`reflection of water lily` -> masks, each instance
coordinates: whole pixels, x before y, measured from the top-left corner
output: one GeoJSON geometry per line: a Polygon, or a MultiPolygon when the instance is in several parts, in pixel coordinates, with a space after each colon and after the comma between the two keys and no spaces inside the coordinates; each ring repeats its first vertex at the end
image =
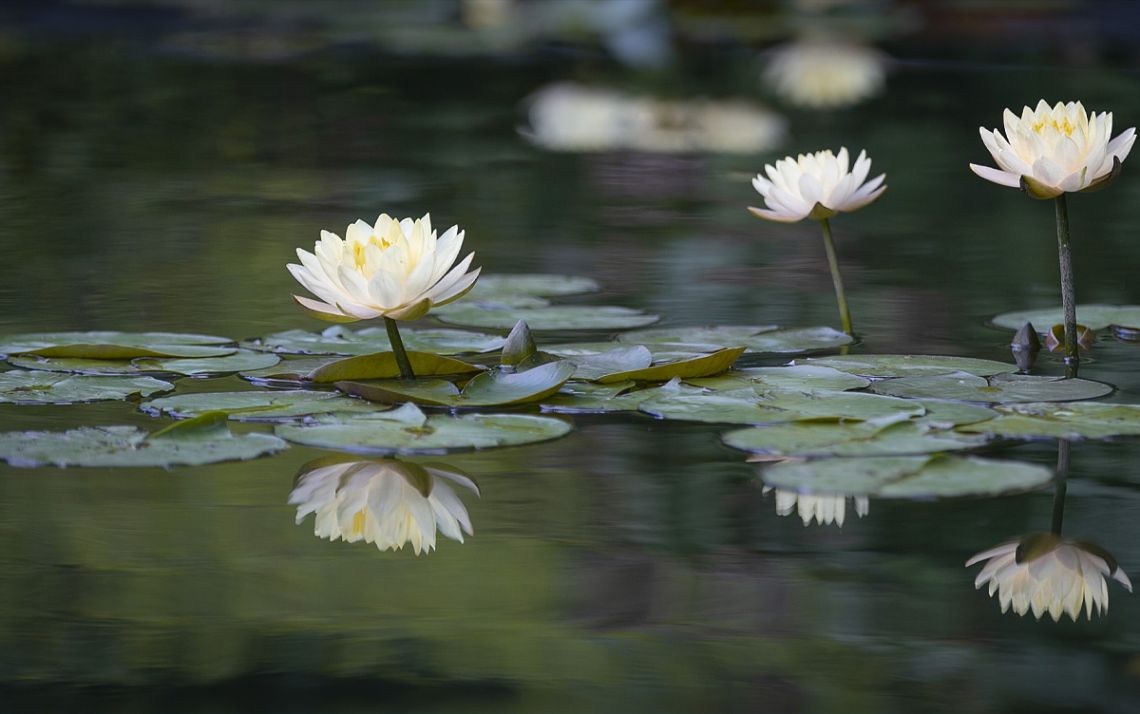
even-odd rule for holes
{"type": "Polygon", "coordinates": [[[812,39],[793,42],[773,50],[764,72],[765,79],[782,96],[795,105],[820,109],[838,108],[856,103],[879,92],[885,83],[884,57],[876,50],[855,44],[819,39],[812,39]]]}
{"type": "Polygon", "coordinates": [[[1106,576],[1118,581],[1131,593],[1132,587],[1130,580],[1107,552],[1094,545],[1066,540],[1052,533],[1042,533],[1028,536],[976,554],[966,563],[967,567],[988,560],[974,582],[979,589],[988,582],[990,595],[997,593],[1003,613],[1012,608],[1020,616],[1031,610],[1038,620],[1046,611],[1056,621],[1066,612],[1075,622],[1083,607],[1090,620],[1093,614],[1108,611],[1108,593],[1106,576]]]}
{"type": "Polygon", "coordinates": [[[479,275],[480,269],[468,272],[474,253],[470,254],[452,269],[462,247],[464,232],[453,226],[437,239],[428,215],[418,220],[396,220],[383,213],[373,226],[359,220],[347,227],[345,239],[323,230],[313,253],[297,249],[301,265],[291,264],[287,266],[294,277],[320,300],[294,296],[297,302],[316,316],[330,321],[349,321],[382,317],[398,320],[412,320],[423,316],[433,307],[454,301],[470,290],[479,275]]]}
{"type": "Polygon", "coordinates": [[[310,513],[315,513],[315,533],[318,537],[351,542],[363,541],[373,543],[381,550],[398,550],[408,542],[417,555],[435,549],[437,530],[446,537],[463,543],[463,533],[473,535],[473,529],[466,508],[450,485],[458,484],[478,494],[479,488],[470,478],[448,467],[436,464],[418,464],[395,459],[379,459],[314,465],[303,470],[288,502],[298,506],[296,520],[298,524],[310,513]]]}
{"type": "MultiPolygon", "coordinates": [[[[775,490],[776,511],[779,516],[787,516],[796,511],[806,527],[814,521],[821,525],[834,523],[841,527],[845,521],[847,508],[847,495],[815,495],[780,489],[775,489],[765,486],[762,493],[775,490]]],[[[869,511],[869,498],[857,496],[853,498],[856,516],[863,518],[869,511]]]]}

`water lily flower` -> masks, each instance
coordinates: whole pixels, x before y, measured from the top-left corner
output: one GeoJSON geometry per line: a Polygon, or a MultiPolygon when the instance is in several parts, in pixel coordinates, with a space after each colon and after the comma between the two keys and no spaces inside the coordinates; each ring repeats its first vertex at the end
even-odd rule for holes
{"type": "Polygon", "coordinates": [[[394,320],[415,320],[428,313],[431,308],[457,300],[474,286],[481,269],[468,271],[474,256],[472,252],[456,265],[452,266],[462,247],[464,232],[453,226],[437,238],[427,214],[415,221],[409,218],[398,220],[382,213],[372,227],[361,219],[348,226],[344,239],[328,231],[322,231],[313,253],[298,248],[297,254],[301,264],[288,264],[291,275],[320,300],[295,295],[294,299],[315,317],[336,322],[345,322],[382,317],[394,320]]]}
{"type": "Polygon", "coordinates": [[[772,50],[764,71],[764,79],[776,92],[795,105],[816,109],[834,109],[855,104],[880,92],[885,84],[886,73],[884,56],[874,49],[853,43],[822,38],[795,41],[772,50]]]}
{"type": "MultiPolygon", "coordinates": [[[[763,493],[775,490],[776,513],[780,516],[786,516],[797,513],[806,527],[814,521],[821,525],[834,523],[842,527],[846,517],[848,496],[842,495],[815,495],[764,486],[763,493]]],[[[869,501],[867,497],[856,496],[852,499],[856,514],[860,519],[869,513],[869,501]]]]}
{"type": "Polygon", "coordinates": [[[1053,198],[1065,193],[1090,191],[1104,187],[1116,177],[1135,140],[1135,128],[1129,128],[1111,140],[1113,117],[1111,112],[1088,114],[1081,102],[1058,103],[1051,107],[1042,98],[1034,110],[1024,106],[1020,118],[1007,108],[1003,113],[1005,136],[998,130],[979,129],[982,140],[1000,168],[970,164],[970,168],[982,178],[1001,185],[1023,189],[1033,197],[1043,199],[1053,198]]]}
{"type": "Polygon", "coordinates": [[[1055,622],[1065,613],[1076,622],[1083,608],[1089,620],[1096,613],[1106,612],[1108,607],[1107,577],[1117,581],[1131,593],[1132,587],[1129,578],[1106,551],[1092,544],[1066,540],[1052,533],[1038,533],[980,552],[967,561],[966,567],[987,561],[975,581],[976,589],[988,584],[989,595],[997,594],[1003,613],[1012,608],[1020,616],[1031,610],[1037,619],[1047,612],[1055,622]]]}
{"type": "Polygon", "coordinates": [[[436,547],[436,532],[462,543],[464,534],[473,535],[473,528],[466,508],[450,485],[455,483],[479,495],[478,486],[467,476],[448,466],[420,464],[394,459],[378,459],[325,464],[317,463],[303,469],[289,498],[289,503],[297,506],[296,523],[300,524],[308,514],[315,513],[315,536],[332,540],[373,543],[381,550],[397,550],[410,543],[416,555],[429,552],[436,547]]]}

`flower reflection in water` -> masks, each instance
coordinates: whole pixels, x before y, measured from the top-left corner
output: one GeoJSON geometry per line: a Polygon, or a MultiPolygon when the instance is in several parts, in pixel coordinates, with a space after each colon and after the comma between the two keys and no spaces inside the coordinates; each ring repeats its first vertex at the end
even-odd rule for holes
{"type": "Polygon", "coordinates": [[[309,513],[315,513],[315,535],[332,540],[373,542],[380,550],[397,550],[409,543],[417,555],[431,551],[436,546],[436,532],[462,543],[465,534],[473,535],[473,528],[466,508],[453,489],[454,483],[479,495],[479,488],[473,480],[453,467],[441,464],[421,464],[395,459],[355,460],[351,461],[323,459],[304,465],[288,501],[297,507],[296,521],[299,525],[309,513]]]}
{"type": "MultiPolygon", "coordinates": [[[[814,521],[821,525],[834,524],[842,527],[846,517],[848,497],[843,495],[816,495],[781,489],[774,489],[765,485],[763,493],[775,491],[776,511],[779,516],[787,516],[796,511],[806,527],[814,521]]],[[[867,497],[855,496],[853,498],[856,516],[863,518],[869,511],[869,501],[867,497]]]]}

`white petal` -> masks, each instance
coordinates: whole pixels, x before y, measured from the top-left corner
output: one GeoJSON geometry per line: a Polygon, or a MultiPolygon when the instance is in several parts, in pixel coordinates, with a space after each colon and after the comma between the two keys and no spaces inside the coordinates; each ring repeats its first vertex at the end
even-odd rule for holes
{"type": "Polygon", "coordinates": [[[970,164],[971,170],[980,177],[989,181],[1002,185],[1016,188],[1020,187],[1020,177],[1010,173],[989,167],[974,164],[970,164]]]}

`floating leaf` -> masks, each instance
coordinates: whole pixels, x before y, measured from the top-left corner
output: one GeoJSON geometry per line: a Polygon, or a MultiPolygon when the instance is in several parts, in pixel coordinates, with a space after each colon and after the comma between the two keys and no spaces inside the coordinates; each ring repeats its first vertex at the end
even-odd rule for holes
{"type": "MultiPolygon", "coordinates": [[[[324,364],[304,376],[305,380],[317,383],[330,383],[349,380],[385,379],[400,377],[400,370],[393,351],[345,358],[324,364]]],[[[416,377],[468,374],[481,371],[480,367],[456,359],[428,353],[407,351],[408,358],[416,377]]]]}
{"type": "Polygon", "coordinates": [[[715,326],[647,329],[624,333],[617,338],[623,342],[667,346],[671,349],[693,351],[710,351],[723,348],[743,346],[751,353],[780,353],[791,354],[831,349],[853,342],[851,336],[828,327],[817,327],[781,329],[773,325],[757,326],[715,326]]]}
{"type": "Polygon", "coordinates": [[[930,430],[908,421],[881,427],[865,422],[843,423],[794,422],[742,429],[726,433],[722,438],[727,445],[738,449],[784,457],[825,456],[875,456],[930,453],[975,448],[986,441],[981,437],[970,437],[949,431],[930,430]]]}
{"type": "Polygon", "coordinates": [[[1012,438],[1060,438],[1065,439],[1092,438],[1103,438],[1128,435],[1140,435],[1140,405],[1084,402],[1063,404],[1049,403],[1030,403],[997,407],[995,418],[960,427],[960,431],[988,434],[1012,438]]]}
{"type": "Polygon", "coordinates": [[[267,368],[280,361],[276,355],[241,349],[225,356],[200,358],[150,358],[144,357],[126,360],[16,356],[7,358],[12,365],[26,369],[101,375],[168,374],[191,376],[214,376],[241,371],[267,368]]]}
{"type": "Polygon", "coordinates": [[[870,387],[871,391],[887,395],[912,398],[933,398],[992,403],[1004,403],[1050,401],[1071,401],[1097,398],[1111,393],[1114,389],[1109,385],[1088,380],[1034,375],[1002,374],[986,378],[961,372],[949,374],[891,379],[876,382],[870,387]]]}
{"type": "Polygon", "coordinates": [[[762,478],[768,486],[803,492],[915,499],[938,497],[988,496],[1037,488],[1053,479],[1053,471],[1043,466],[1028,463],[939,454],[932,456],[831,458],[802,462],[786,462],[763,468],[762,478]]]}
{"type": "Polygon", "coordinates": [[[799,391],[812,391],[819,390],[844,391],[864,388],[870,384],[870,380],[828,367],[809,365],[791,365],[787,366],[736,369],[717,377],[687,380],[690,384],[720,391],[754,387],[759,391],[774,389],[787,389],[799,391]]]}
{"type": "Polygon", "coordinates": [[[533,331],[625,329],[643,326],[658,321],[658,316],[644,313],[638,310],[617,306],[586,306],[582,305],[564,306],[518,307],[496,302],[463,302],[450,305],[433,313],[438,319],[449,323],[496,329],[509,329],[520,320],[524,320],[533,331]]]}
{"type": "Polygon", "coordinates": [[[565,361],[548,363],[522,372],[487,371],[476,375],[461,390],[454,384],[445,380],[378,380],[337,382],[336,387],[345,392],[372,401],[391,403],[408,401],[425,405],[458,407],[503,406],[538,401],[557,392],[574,372],[574,365],[565,361]]]}
{"type": "Polygon", "coordinates": [[[633,346],[622,346],[611,343],[614,348],[604,352],[580,354],[567,359],[577,367],[573,377],[582,380],[595,380],[608,375],[625,371],[646,369],[653,363],[653,356],[647,348],[639,345],[633,346]]]}
{"type": "MultiPolygon", "coordinates": [[[[362,355],[391,351],[391,346],[384,328],[374,327],[352,330],[339,324],[319,332],[310,332],[302,330],[292,330],[271,334],[259,339],[243,342],[241,346],[281,353],[299,354],[362,355]]],[[[437,354],[450,354],[487,352],[500,349],[505,341],[499,336],[461,330],[443,328],[439,329],[401,329],[401,335],[406,349],[437,354]]]]}
{"type": "Polygon", "coordinates": [[[638,409],[659,418],[714,423],[764,424],[810,419],[840,421],[873,421],[884,424],[921,415],[926,411],[918,402],[863,393],[817,391],[807,393],[788,390],[766,392],[763,396],[745,390],[737,392],[686,393],[662,396],[643,402],[638,409]]]}
{"type": "Polygon", "coordinates": [[[807,365],[824,366],[865,377],[904,377],[943,374],[963,372],[979,376],[988,376],[1016,371],[1017,366],[989,360],[961,357],[934,355],[855,355],[851,356],[833,356],[817,358],[806,358],[801,363],[807,365]]]}
{"type": "Polygon", "coordinates": [[[206,412],[219,410],[228,412],[229,418],[241,421],[267,421],[288,420],[318,414],[353,412],[374,412],[382,408],[368,402],[347,398],[337,392],[309,390],[282,390],[278,391],[246,391],[181,394],[149,401],[140,405],[141,410],[153,416],[169,416],[177,418],[195,417],[206,412]]]}
{"type": "Polygon", "coordinates": [[[356,453],[376,454],[387,453],[439,453],[452,450],[489,448],[525,444],[558,438],[568,433],[572,427],[566,422],[556,418],[521,414],[497,414],[431,415],[419,421],[406,418],[408,413],[401,410],[337,419],[327,419],[311,425],[281,425],[275,428],[279,436],[295,443],[356,453]]]}
{"type": "Polygon", "coordinates": [[[723,372],[729,369],[744,351],[743,347],[722,349],[712,353],[675,361],[661,363],[642,368],[635,368],[605,375],[596,380],[602,383],[613,383],[631,380],[644,381],[666,381],[676,378],[684,379],[705,377],[723,372]]]}
{"type": "Polygon", "coordinates": [[[338,356],[328,356],[324,357],[311,357],[280,360],[276,365],[264,368],[242,371],[239,376],[255,383],[300,383],[306,381],[309,374],[322,367],[342,359],[338,356]]]}
{"type": "Polygon", "coordinates": [[[551,274],[483,274],[469,294],[469,298],[480,300],[492,299],[507,295],[521,295],[541,297],[562,296],[593,292],[600,290],[600,285],[594,280],[588,277],[551,274]]]}
{"type": "Polygon", "coordinates": [[[153,434],[128,426],[84,427],[63,432],[33,431],[0,433],[0,458],[13,466],[28,467],[45,465],[99,467],[166,467],[180,465],[197,465],[234,460],[244,460],[286,449],[288,444],[275,436],[257,433],[235,435],[225,428],[216,426],[216,415],[206,415],[206,424],[177,423],[189,428],[153,434]]]}
{"type": "Polygon", "coordinates": [[[235,353],[236,347],[225,346],[233,342],[229,338],[205,335],[157,332],[138,333],[103,331],[36,333],[13,335],[0,339],[0,353],[8,355],[36,355],[47,357],[124,360],[139,357],[215,357],[235,353]]]}
{"type": "Polygon", "coordinates": [[[918,400],[927,411],[924,415],[916,419],[915,423],[921,424],[927,427],[939,429],[947,429],[955,426],[990,420],[999,414],[992,409],[974,404],[957,401],[934,399],[922,399],[918,400]]]}
{"type": "Polygon", "coordinates": [[[662,387],[636,389],[637,383],[632,381],[601,385],[603,384],[572,381],[566,383],[557,393],[544,399],[541,406],[542,411],[562,413],[601,413],[619,411],[636,411],[641,402],[659,393],[662,387]]]}
{"type": "MultiPolygon", "coordinates": [[[[1076,318],[1079,323],[1092,330],[1100,330],[1110,326],[1140,329],[1140,305],[1122,305],[1088,304],[1076,306],[1076,318]]],[[[992,323],[996,326],[1014,330],[1021,328],[1026,322],[1030,322],[1042,330],[1046,330],[1053,325],[1064,323],[1064,315],[1062,307],[1056,307],[1003,313],[993,318],[992,323]]]]}
{"type": "Polygon", "coordinates": [[[63,404],[98,401],[116,401],[138,396],[145,396],[174,389],[174,384],[147,377],[126,377],[80,376],[16,370],[0,373],[0,403],[31,404],[63,404]]]}

